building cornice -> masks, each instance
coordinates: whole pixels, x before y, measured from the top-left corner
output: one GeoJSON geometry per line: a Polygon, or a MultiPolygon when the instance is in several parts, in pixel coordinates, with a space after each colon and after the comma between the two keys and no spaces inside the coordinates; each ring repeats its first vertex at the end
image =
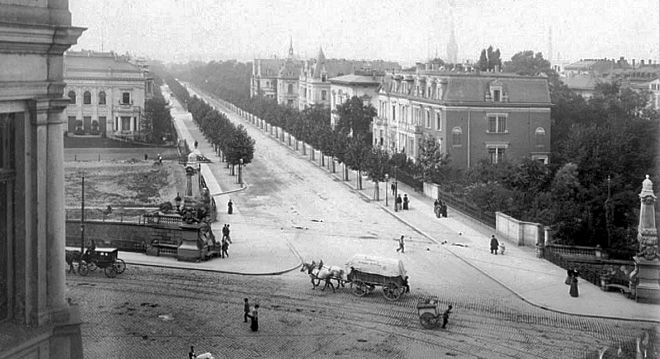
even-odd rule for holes
{"type": "Polygon", "coordinates": [[[26,24],[0,22],[0,53],[21,54],[50,54],[61,55],[71,46],[77,43],[79,37],[86,28],[79,27],[26,24]]]}

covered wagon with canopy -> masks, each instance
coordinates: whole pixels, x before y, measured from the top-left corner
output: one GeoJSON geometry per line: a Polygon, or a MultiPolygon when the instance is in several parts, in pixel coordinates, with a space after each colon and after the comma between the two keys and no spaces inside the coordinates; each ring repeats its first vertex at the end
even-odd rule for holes
{"type": "Polygon", "coordinates": [[[397,259],[358,254],[350,259],[346,265],[348,282],[350,282],[353,289],[353,293],[357,296],[363,296],[373,291],[377,286],[381,286],[383,290],[383,296],[388,300],[394,301],[399,299],[403,293],[409,292],[408,277],[402,261],[397,259]]]}

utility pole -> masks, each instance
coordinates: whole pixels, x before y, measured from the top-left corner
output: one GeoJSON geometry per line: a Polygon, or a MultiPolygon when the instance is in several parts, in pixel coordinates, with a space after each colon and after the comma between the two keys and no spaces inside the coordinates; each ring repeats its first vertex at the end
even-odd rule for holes
{"type": "Polygon", "coordinates": [[[84,181],[85,183],[84,170],[82,173],[82,191],[81,212],[81,256],[84,252],[85,242],[85,223],[84,225],[85,219],[85,208],[84,181]]]}

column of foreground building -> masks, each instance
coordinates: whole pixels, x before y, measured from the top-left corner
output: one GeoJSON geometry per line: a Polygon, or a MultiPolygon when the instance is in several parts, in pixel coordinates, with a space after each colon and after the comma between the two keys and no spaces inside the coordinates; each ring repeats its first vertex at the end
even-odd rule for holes
{"type": "Polygon", "coordinates": [[[64,124],[62,113],[68,102],[63,96],[63,53],[76,42],[84,29],[71,26],[71,18],[67,0],[48,0],[17,3],[11,0],[0,0],[0,110],[0,359],[39,358],[65,359],[82,357],[79,311],[75,305],[70,305],[65,298],[65,260],[63,139],[64,124]]]}

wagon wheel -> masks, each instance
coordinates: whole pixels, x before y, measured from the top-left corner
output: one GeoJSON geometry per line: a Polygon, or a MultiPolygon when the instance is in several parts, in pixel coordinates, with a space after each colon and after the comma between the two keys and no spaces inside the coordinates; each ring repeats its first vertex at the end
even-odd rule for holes
{"type": "Polygon", "coordinates": [[[114,265],[109,265],[105,267],[104,271],[106,276],[110,278],[112,278],[116,277],[117,273],[115,269],[114,265]]]}
{"type": "Polygon", "coordinates": [[[87,266],[90,272],[91,270],[92,272],[96,270],[97,268],[96,264],[92,261],[91,260],[88,264],[87,262],[87,266]]]}
{"type": "Polygon", "coordinates": [[[432,314],[428,312],[424,313],[422,313],[419,319],[421,324],[423,328],[427,329],[431,329],[435,327],[437,325],[438,317],[437,317],[432,314]]]}
{"type": "Polygon", "coordinates": [[[383,287],[383,294],[386,299],[392,301],[398,300],[400,297],[402,293],[402,288],[399,287],[397,283],[393,282],[387,282],[383,287]]]}
{"type": "Polygon", "coordinates": [[[115,263],[113,265],[117,274],[120,274],[124,272],[126,268],[126,264],[125,264],[124,260],[120,259],[116,259],[115,263]]]}
{"type": "Polygon", "coordinates": [[[353,294],[359,297],[362,297],[366,295],[368,291],[367,286],[362,282],[358,281],[354,281],[352,284],[353,288],[353,294]]]}
{"type": "Polygon", "coordinates": [[[87,276],[89,272],[89,268],[87,263],[83,261],[79,263],[78,270],[80,275],[83,276],[87,276]]]}

